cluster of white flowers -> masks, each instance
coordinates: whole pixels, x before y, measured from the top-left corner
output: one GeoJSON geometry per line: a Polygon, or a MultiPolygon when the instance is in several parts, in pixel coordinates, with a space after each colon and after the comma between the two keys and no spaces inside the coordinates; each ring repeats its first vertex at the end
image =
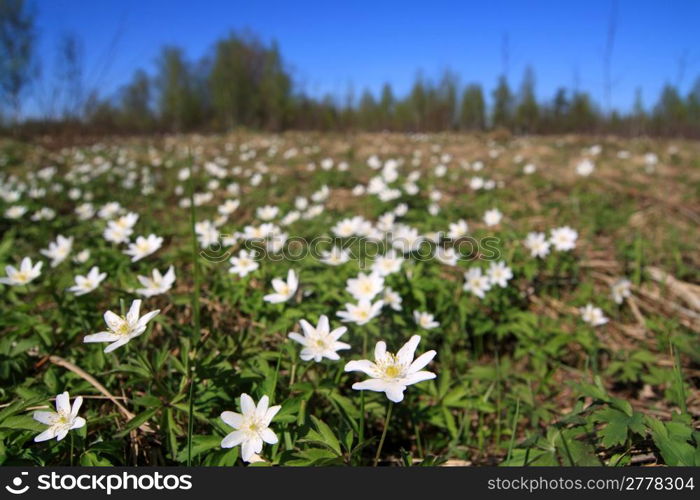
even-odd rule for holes
{"type": "MultiPolygon", "coordinates": [[[[486,159],[460,162],[437,148],[429,158],[417,149],[410,158],[384,158],[372,154],[366,161],[372,177],[352,189],[353,196],[372,196],[389,207],[375,221],[360,215],[347,216],[326,226],[326,230],[344,242],[353,237],[387,243],[369,266],[346,280],[342,309],[334,311],[339,321],[358,329],[379,317],[383,311],[403,311],[403,298],[390,284],[401,290],[397,275],[410,280],[415,268],[415,254],[426,244],[435,244],[432,256],[441,264],[458,268],[460,256],[456,249],[442,244],[470,237],[470,225],[465,218],[452,218],[436,231],[422,231],[412,223],[413,198],[421,195],[431,216],[446,212],[450,192],[438,189],[438,179],[455,180],[460,169],[470,173],[464,181],[477,197],[504,184],[489,174],[489,161],[502,155],[503,148],[493,143],[486,159]],[[431,169],[418,169],[429,160],[431,169]]],[[[263,151],[243,142],[238,145],[238,166],[234,155],[205,160],[194,150],[194,166],[178,170],[174,192],[182,208],[208,208],[212,218],[194,221],[197,244],[206,249],[221,244],[236,252],[228,256],[229,273],[243,279],[241,286],[260,281],[262,254],[244,244],[260,244],[270,254],[279,254],[297,225],[333,211],[331,187],[325,185],[305,196],[296,193],[290,210],[283,204],[247,205],[247,193],[261,186],[273,185],[278,181],[270,158],[291,160],[301,153],[295,147],[280,153],[276,144],[263,151]],[[234,214],[252,218],[227,235],[222,231],[234,214]],[[207,188],[190,194],[188,184],[196,180],[207,188]]],[[[65,174],[66,181],[76,184],[67,193],[78,221],[91,221],[111,247],[121,246],[119,253],[136,263],[160,250],[166,239],[153,233],[133,237],[141,216],[113,200],[99,205],[87,188],[88,181],[113,171],[111,162],[97,155],[92,162],[80,161],[65,174]]],[[[385,341],[376,342],[373,360],[352,360],[345,363],[344,372],[362,372],[370,378],[353,384],[352,389],[382,392],[391,402],[401,402],[408,386],[437,377],[425,368],[437,354],[432,349],[414,359],[421,337],[415,334],[395,353],[388,352],[385,341]]],[[[240,394],[240,413],[224,410],[220,419],[234,430],[221,440],[222,448],[240,447],[244,462],[259,461],[264,443],[275,444],[278,438],[269,426],[281,406],[270,406],[270,398],[264,394],[257,403],[247,394],[240,394]]],[[[352,349],[345,325],[332,329],[328,315],[320,315],[315,326],[304,318],[299,321],[302,333],[288,332],[287,337],[301,346],[299,357],[304,362],[340,361],[339,351],[352,349]]],[[[84,336],[84,343],[108,343],[103,352],[109,353],[145,333],[150,321],[161,312],[157,309],[140,316],[142,301],[136,298],[124,316],[108,311],[103,314],[107,330],[84,336]]],[[[464,272],[463,290],[480,299],[508,287],[515,274],[506,261],[494,260],[485,269],[475,264],[464,272]]],[[[83,398],[78,397],[71,408],[68,392],[56,396],[56,412],[37,411],[33,417],[49,427],[34,440],[63,439],[70,430],[85,426],[85,419],[77,416],[83,398]]],[[[286,275],[272,274],[271,291],[263,296],[263,302],[288,307],[289,303],[297,304],[311,292],[307,271],[289,268],[286,275]]],[[[569,225],[527,234],[523,244],[533,258],[545,258],[551,251],[568,252],[576,248],[579,233],[569,225]]],[[[32,205],[23,195],[39,199],[48,187],[36,182],[23,188],[17,180],[0,179],[0,197],[8,204],[3,217],[14,220],[23,218],[32,205]]],[[[140,171],[125,159],[118,165],[129,165],[114,179],[127,189],[138,187],[145,197],[154,191],[157,177],[152,167],[172,168],[176,164],[153,155],[150,166],[140,171]]],[[[108,274],[92,263],[90,250],[84,248],[72,256],[72,263],[89,265],[87,273],[74,275],[75,284],[67,290],[79,297],[97,290],[108,274]]],[[[175,284],[175,269],[171,264],[163,274],[157,267],[135,277],[142,287],[128,290],[147,299],[169,292],[175,284]]],[[[0,283],[13,286],[27,285],[40,277],[43,263],[24,256],[18,269],[8,264],[0,283]]],[[[39,251],[54,269],[71,258],[75,237],[58,234],[39,251]]],[[[412,314],[415,325],[426,337],[439,333],[441,323],[423,302],[412,314]]],[[[498,231],[512,220],[492,205],[472,226],[498,231]]],[[[342,266],[351,261],[351,252],[342,245],[335,244],[322,252],[319,261],[328,266],[342,266]]],[[[307,171],[346,171],[349,163],[326,157],[306,164],[307,171]]],[[[602,310],[590,303],[580,309],[581,320],[595,327],[609,322],[602,310]]],[[[592,159],[601,152],[595,147],[586,150],[574,169],[579,176],[590,176],[596,168],[592,159]]],[[[631,282],[623,278],[612,285],[611,295],[618,305],[631,296],[631,282]]],[[[31,214],[31,221],[53,220],[57,211],[44,206],[31,214]]],[[[38,171],[35,178],[49,184],[58,170],[51,168],[38,171]]],[[[521,171],[529,176],[538,170],[534,163],[526,163],[521,171]]],[[[302,154],[320,153],[314,145],[301,150],[302,154]]],[[[657,159],[648,157],[645,164],[655,166],[657,159]]],[[[112,275],[113,269],[100,262],[112,275]]]]}

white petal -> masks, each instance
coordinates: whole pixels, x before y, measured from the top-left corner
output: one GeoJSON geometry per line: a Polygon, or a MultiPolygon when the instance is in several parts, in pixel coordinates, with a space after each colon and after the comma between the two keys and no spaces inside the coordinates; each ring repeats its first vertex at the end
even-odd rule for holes
{"type": "Polygon", "coordinates": [[[401,380],[403,384],[408,385],[414,384],[422,381],[429,380],[436,378],[436,374],[432,372],[426,371],[417,371],[419,372],[412,373],[408,375],[401,380]]]}
{"type": "Polygon", "coordinates": [[[145,327],[150,320],[154,317],[159,314],[160,310],[155,310],[148,313],[143,316],[138,320],[137,327],[145,327]]]}
{"type": "Polygon", "coordinates": [[[356,371],[360,371],[365,373],[371,376],[375,373],[376,365],[368,360],[354,360],[349,362],[345,365],[344,372],[356,371]]]}
{"type": "Polygon", "coordinates": [[[238,413],[230,411],[224,411],[220,416],[221,420],[231,427],[238,429],[242,426],[243,420],[243,416],[238,413]]]}
{"type": "Polygon", "coordinates": [[[55,412],[51,411],[35,411],[33,414],[33,419],[43,424],[48,425],[52,425],[58,416],[55,412]]]}
{"type": "Polygon", "coordinates": [[[436,355],[436,351],[432,350],[424,353],[414,360],[411,364],[409,368],[409,373],[413,373],[417,372],[429,364],[436,355]]]}
{"type": "Polygon", "coordinates": [[[63,430],[59,430],[56,434],[57,441],[60,441],[65,438],[68,433],[68,429],[61,429],[63,430]]]}
{"type": "Polygon", "coordinates": [[[397,384],[391,384],[386,388],[385,393],[388,399],[393,402],[397,403],[402,401],[404,397],[404,391],[406,388],[405,386],[397,384]]]}
{"type": "Polygon", "coordinates": [[[264,418],[269,406],[269,398],[265,394],[260,400],[257,406],[255,411],[255,415],[257,419],[262,419],[264,418]]]}
{"type": "Polygon", "coordinates": [[[34,440],[36,442],[40,442],[49,440],[55,437],[55,432],[53,428],[49,428],[35,437],[34,440]]]}
{"type": "Polygon", "coordinates": [[[117,330],[122,324],[125,321],[116,314],[111,311],[104,312],[104,318],[105,322],[111,330],[117,330]]]}
{"type": "Polygon", "coordinates": [[[410,363],[413,359],[415,351],[421,339],[419,335],[413,335],[409,340],[397,353],[397,357],[400,362],[406,364],[410,363]]]}
{"type": "Polygon", "coordinates": [[[70,429],[76,429],[81,428],[86,425],[86,421],[84,418],[80,417],[76,417],[73,421],[72,425],[71,425],[70,429]]]}
{"type": "Polygon", "coordinates": [[[261,432],[261,437],[263,441],[269,444],[275,444],[279,441],[276,435],[271,429],[267,428],[261,432]]]}
{"type": "Polygon", "coordinates": [[[103,342],[112,342],[118,340],[120,336],[111,332],[104,331],[106,332],[101,332],[85,336],[83,340],[84,343],[103,342]]]}
{"type": "Polygon", "coordinates": [[[116,341],[111,344],[104,349],[104,352],[107,353],[111,352],[129,342],[130,338],[123,338],[121,339],[116,341]]]}
{"type": "Polygon", "coordinates": [[[133,301],[131,306],[126,316],[127,321],[130,325],[134,325],[138,321],[139,317],[139,312],[142,300],[138,299],[133,301]]]}
{"type": "Polygon", "coordinates": [[[386,343],[382,341],[378,341],[375,347],[374,353],[375,361],[379,361],[384,358],[386,351],[386,343]]]}
{"type": "Polygon", "coordinates": [[[77,415],[81,406],[82,406],[83,400],[82,396],[78,396],[74,401],[71,410],[71,417],[75,418],[77,415]]]}
{"type": "Polygon", "coordinates": [[[280,410],[281,409],[281,405],[276,405],[267,409],[263,422],[264,425],[269,425],[275,416],[280,410]]]}
{"type": "Polygon", "coordinates": [[[66,391],[56,396],[56,402],[55,400],[56,408],[58,413],[64,415],[69,415],[71,410],[70,404],[69,393],[66,391]]]}
{"type": "Polygon", "coordinates": [[[319,319],[317,330],[318,333],[326,335],[328,334],[330,329],[328,317],[326,315],[322,315],[319,319]]]}
{"type": "Polygon", "coordinates": [[[299,343],[304,346],[308,345],[307,344],[307,338],[295,332],[290,332],[288,335],[289,338],[299,343]]]}
{"type": "Polygon", "coordinates": [[[248,394],[244,393],[240,396],[241,413],[245,416],[254,415],[256,408],[256,406],[252,398],[248,394]]]}
{"type": "Polygon", "coordinates": [[[252,457],[255,453],[254,448],[254,443],[249,439],[242,443],[241,456],[242,460],[246,462],[250,462],[252,457]]]}
{"type": "Polygon", "coordinates": [[[243,440],[246,434],[242,431],[237,430],[230,433],[222,439],[221,444],[221,448],[230,448],[239,445],[243,440]]]}
{"type": "Polygon", "coordinates": [[[339,338],[347,332],[347,327],[342,326],[336,329],[329,333],[330,336],[335,340],[339,339],[339,338]]]}
{"type": "Polygon", "coordinates": [[[370,379],[362,382],[358,382],[353,384],[352,388],[356,390],[368,390],[378,392],[383,392],[387,389],[389,385],[386,381],[379,379],[370,379]]]}

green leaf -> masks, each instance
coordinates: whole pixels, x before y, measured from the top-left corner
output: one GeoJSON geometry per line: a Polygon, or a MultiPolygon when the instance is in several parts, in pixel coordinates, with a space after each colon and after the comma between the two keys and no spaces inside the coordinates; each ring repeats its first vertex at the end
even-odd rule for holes
{"type": "Polygon", "coordinates": [[[115,438],[119,438],[125,436],[132,430],[137,428],[147,421],[157,413],[160,409],[160,407],[154,407],[156,408],[151,408],[137,415],[126,423],[125,427],[120,431],[114,435],[115,438]]]}

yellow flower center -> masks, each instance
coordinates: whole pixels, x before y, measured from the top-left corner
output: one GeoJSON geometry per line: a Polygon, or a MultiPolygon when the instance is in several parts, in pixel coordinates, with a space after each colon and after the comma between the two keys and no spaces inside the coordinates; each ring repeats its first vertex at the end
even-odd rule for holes
{"type": "Polygon", "coordinates": [[[386,366],[385,372],[386,376],[390,378],[396,378],[400,373],[400,369],[395,365],[391,365],[387,367],[386,366]]]}

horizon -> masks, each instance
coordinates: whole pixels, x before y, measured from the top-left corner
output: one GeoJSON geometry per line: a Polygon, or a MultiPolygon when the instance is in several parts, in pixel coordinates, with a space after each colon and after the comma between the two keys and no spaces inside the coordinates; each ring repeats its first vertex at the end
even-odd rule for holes
{"type": "MultiPolygon", "coordinates": [[[[421,12],[416,3],[400,4],[391,1],[377,6],[362,1],[345,10],[315,1],[304,2],[302,8],[275,2],[256,5],[210,0],[204,9],[188,8],[187,2],[156,0],[145,2],[107,0],[98,4],[81,0],[35,1],[39,37],[37,49],[45,75],[51,75],[56,41],[67,32],[77,35],[82,45],[86,89],[99,88],[101,97],[112,97],[140,68],[152,75],[157,54],[165,44],[182,47],[189,60],[199,60],[211,50],[216,40],[232,32],[251,32],[266,43],[276,42],[286,66],[291,70],[295,89],[317,99],[329,94],[336,99],[343,99],[351,88],[357,101],[366,88],[377,96],[385,82],[391,84],[396,96],[406,96],[418,73],[435,80],[448,68],[459,76],[461,85],[479,83],[489,104],[498,77],[505,72],[512,89],[517,90],[526,66],[532,66],[536,79],[536,95],[539,101],[549,101],[559,87],[587,92],[598,106],[605,109],[603,57],[613,7],[616,3],[616,26],[611,59],[611,108],[625,113],[631,110],[637,89],[641,90],[644,107],[650,110],[667,82],[676,85],[685,96],[700,74],[700,51],[695,49],[692,23],[700,16],[700,2],[680,1],[673,10],[656,1],[641,2],[597,0],[585,5],[561,5],[546,0],[527,7],[510,1],[501,2],[502,8],[446,2],[428,12],[421,12]],[[508,45],[508,63],[504,62],[504,45],[508,45]],[[332,22],[341,15],[344,23],[332,22]]],[[[24,109],[27,116],[39,114],[37,99],[29,99],[24,109]]]]}

